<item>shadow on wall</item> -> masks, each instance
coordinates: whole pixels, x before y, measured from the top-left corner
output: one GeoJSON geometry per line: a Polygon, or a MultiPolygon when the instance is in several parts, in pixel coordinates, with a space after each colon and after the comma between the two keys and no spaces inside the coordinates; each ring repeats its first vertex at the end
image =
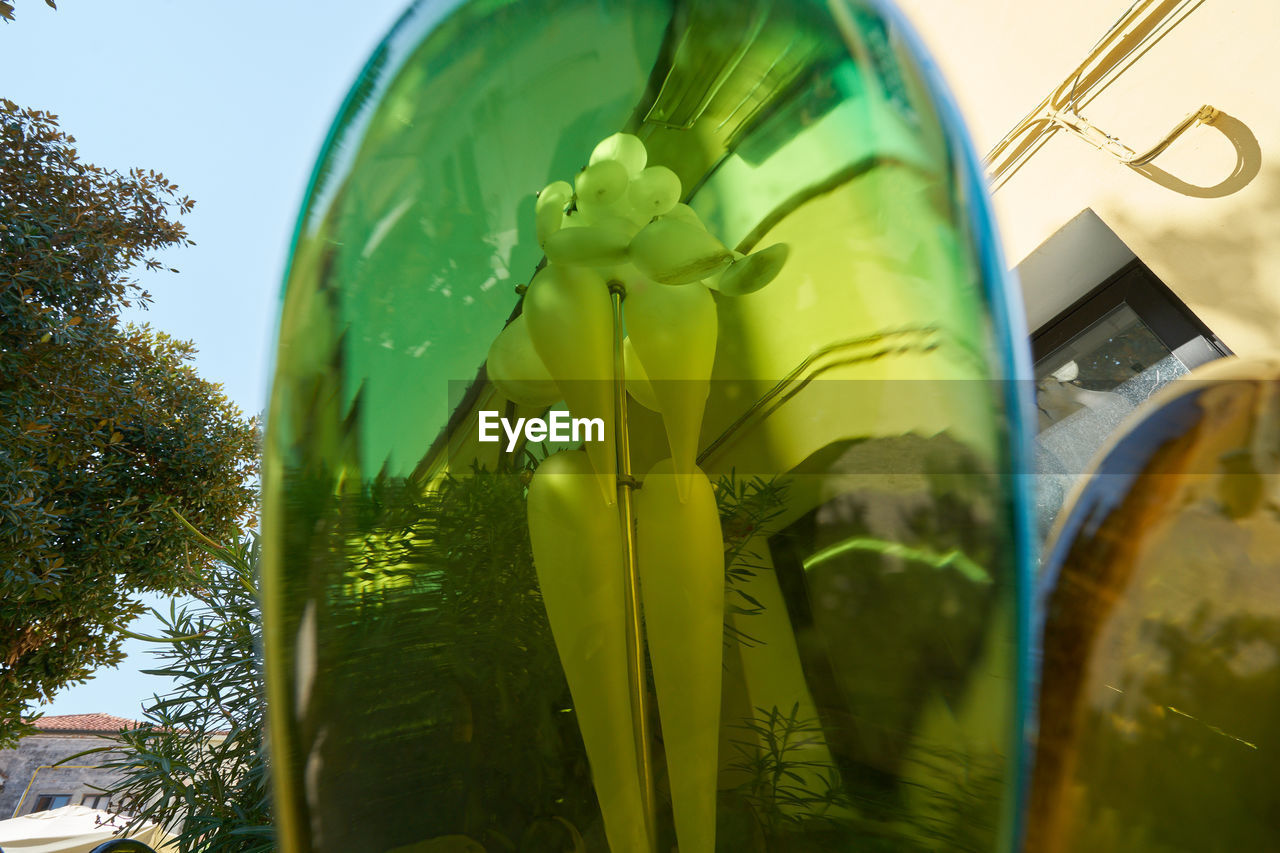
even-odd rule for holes
{"type": "Polygon", "coordinates": [[[1172,174],[1152,164],[1137,167],[1133,170],[1162,186],[1184,195],[1200,198],[1220,198],[1241,190],[1257,176],[1261,168],[1262,159],[1260,146],[1252,131],[1240,120],[1221,111],[1211,125],[1206,126],[1223,134],[1234,148],[1237,158],[1235,165],[1228,176],[1218,183],[1210,186],[1202,186],[1186,182],[1172,174]]]}
{"type": "Polygon", "coordinates": [[[1136,252],[1238,356],[1280,350],[1280,163],[1272,163],[1260,170],[1256,183],[1244,196],[1206,208],[1203,218],[1154,227],[1150,221],[1114,210],[1106,217],[1118,235],[1128,235],[1136,252]]]}

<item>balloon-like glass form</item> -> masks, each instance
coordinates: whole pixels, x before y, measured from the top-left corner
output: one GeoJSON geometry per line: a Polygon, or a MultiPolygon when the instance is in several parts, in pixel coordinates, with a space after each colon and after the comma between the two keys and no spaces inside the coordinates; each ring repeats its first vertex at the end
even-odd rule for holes
{"type": "Polygon", "coordinates": [[[538,851],[1011,850],[1017,841],[1027,677],[1027,578],[1031,552],[1017,376],[1024,357],[974,159],[955,114],[893,10],[862,1],[472,2],[415,4],[375,54],[338,118],[301,215],[284,300],[264,466],[264,619],[277,821],[285,851],[538,851]]]}
{"type": "Polygon", "coordinates": [[[1061,516],[1044,568],[1049,588],[1045,615],[1039,736],[1028,826],[1028,849],[1052,853],[1083,851],[1263,850],[1275,846],[1280,801],[1273,755],[1280,743],[1280,360],[1245,362],[1230,360],[1208,365],[1162,390],[1101,458],[1061,516]]]}

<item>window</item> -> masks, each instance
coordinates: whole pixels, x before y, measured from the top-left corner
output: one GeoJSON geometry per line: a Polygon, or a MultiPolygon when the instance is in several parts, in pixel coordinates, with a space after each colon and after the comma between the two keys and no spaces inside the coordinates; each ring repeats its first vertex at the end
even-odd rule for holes
{"type": "Polygon", "coordinates": [[[70,804],[71,794],[42,794],[38,796],[33,812],[38,812],[60,808],[70,804]]]}
{"type": "Polygon", "coordinates": [[[82,797],[81,804],[95,809],[108,810],[110,803],[110,796],[105,794],[87,794],[82,797]]]}
{"type": "Polygon", "coordinates": [[[1032,335],[1039,433],[1036,443],[1036,462],[1040,483],[1037,508],[1041,534],[1047,533],[1074,481],[1084,472],[1093,455],[1130,412],[1166,383],[1209,361],[1230,354],[1228,350],[1144,264],[1133,261],[1032,335]]]}

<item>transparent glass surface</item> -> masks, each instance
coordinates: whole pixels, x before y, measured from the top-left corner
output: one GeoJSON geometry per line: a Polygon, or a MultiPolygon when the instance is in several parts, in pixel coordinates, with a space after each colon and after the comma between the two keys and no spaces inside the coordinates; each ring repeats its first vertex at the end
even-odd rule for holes
{"type": "Polygon", "coordinates": [[[1038,527],[1042,535],[1048,534],[1072,487],[1083,475],[1096,453],[1127,416],[1165,384],[1188,373],[1188,368],[1163,344],[1130,306],[1121,304],[1069,342],[1035,364],[1038,431],[1035,441],[1038,527]]]}
{"type": "Polygon", "coordinates": [[[1280,742],[1280,517],[1275,498],[1280,482],[1280,362],[1218,363],[1177,382],[1123,435],[1091,473],[1088,485],[1066,510],[1044,567],[1048,581],[1039,728],[1027,849],[1055,853],[1122,850],[1137,853],[1258,851],[1276,846],[1280,796],[1274,775],[1280,742]]]}
{"type": "MultiPolygon", "coordinates": [[[[264,619],[277,820],[284,850],[468,851],[781,850],[991,851],[1012,849],[1016,835],[1027,677],[1024,597],[1031,546],[1015,363],[1021,359],[990,219],[961,126],[890,12],[856,3],[574,2],[416,4],[377,51],[337,120],[301,216],[284,297],[264,467],[264,619]],[[574,442],[479,442],[481,411],[533,418],[547,407],[509,402],[488,377],[490,344],[526,308],[543,253],[536,230],[536,192],[554,180],[573,181],[599,141],[621,130],[643,139],[650,163],[670,168],[707,233],[743,255],[784,242],[789,256],[769,286],[741,297],[714,292],[714,355],[695,453],[715,501],[711,524],[677,535],[689,512],[654,528],[655,464],[671,453],[662,417],[624,397],[629,447],[618,462],[641,479],[633,508],[625,476],[609,519],[636,533],[640,562],[680,565],[711,542],[714,565],[687,585],[719,590],[711,640],[690,630],[681,654],[683,577],[644,585],[643,623],[628,636],[650,649],[642,668],[592,650],[640,608],[558,607],[548,592],[555,552],[590,546],[605,522],[548,535],[529,507],[541,470],[574,442]],[[714,730],[686,751],[679,697],[697,692],[691,715],[719,707],[714,730]],[[644,844],[620,844],[612,830],[632,816],[631,787],[647,802],[644,844]],[[605,715],[587,693],[605,682],[630,688],[632,704],[605,715]],[[694,800],[713,806],[699,835],[688,829],[694,800]],[[648,764],[628,783],[622,752],[648,764]],[[688,751],[711,776],[692,785],[688,751]],[[611,737],[627,748],[611,753],[589,745],[611,737]]],[[[566,563],[590,584],[609,584],[604,558],[566,563]]],[[[639,333],[633,313],[609,334],[639,333]]]]}

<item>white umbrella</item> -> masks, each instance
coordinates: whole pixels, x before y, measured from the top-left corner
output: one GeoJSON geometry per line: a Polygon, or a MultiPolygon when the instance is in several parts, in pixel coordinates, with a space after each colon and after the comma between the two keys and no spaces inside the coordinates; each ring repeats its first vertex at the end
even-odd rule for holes
{"type": "Polygon", "coordinates": [[[124,829],[128,822],[126,818],[82,805],[70,805],[61,808],[37,812],[0,822],[0,847],[6,853],[87,853],[100,844],[113,838],[126,837],[141,841],[158,850],[171,837],[149,822],[126,834],[124,829]]]}

